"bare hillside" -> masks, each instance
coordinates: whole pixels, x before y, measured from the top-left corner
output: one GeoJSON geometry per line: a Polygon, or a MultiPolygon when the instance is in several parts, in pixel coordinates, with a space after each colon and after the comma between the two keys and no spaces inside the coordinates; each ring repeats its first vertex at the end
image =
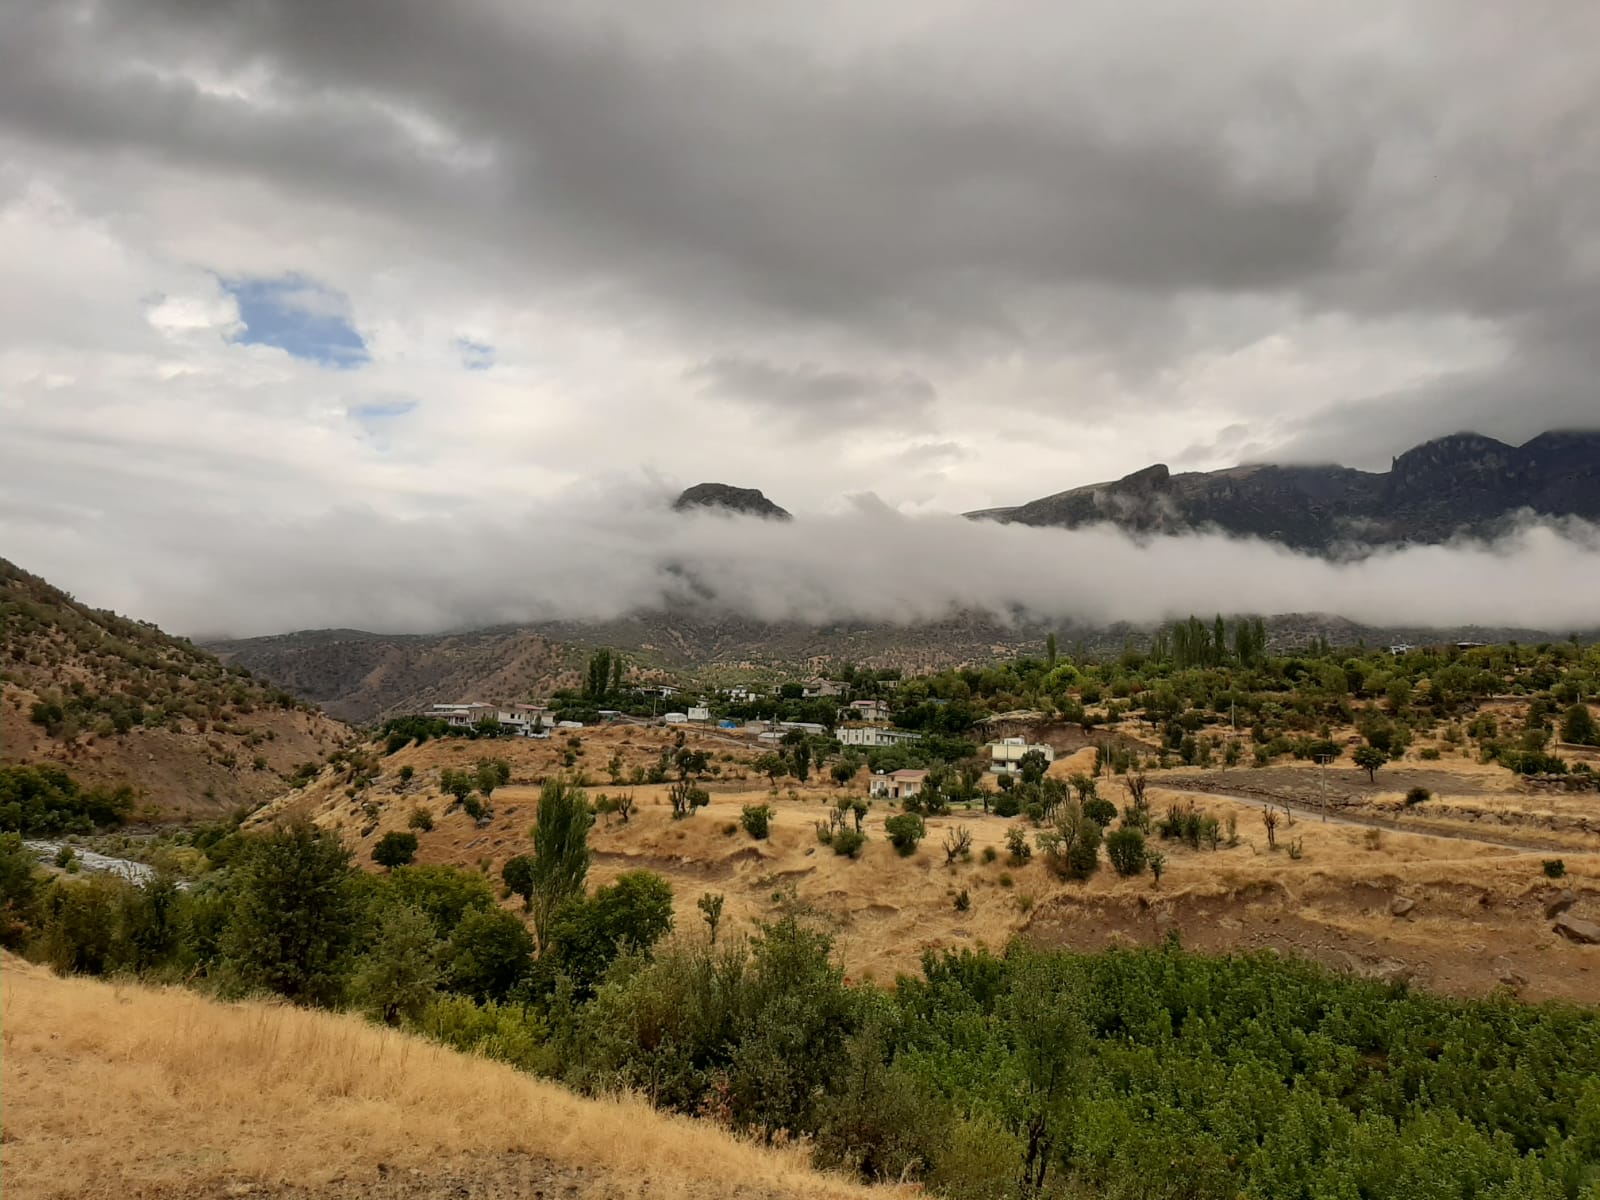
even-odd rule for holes
{"type": "Polygon", "coordinates": [[[467,699],[510,700],[529,697],[574,680],[582,652],[527,630],[510,629],[430,636],[389,636],[353,630],[323,630],[210,644],[224,662],[245,668],[321,706],[328,713],[356,724],[423,709],[432,703],[467,699]]]}
{"type": "Polygon", "coordinates": [[[262,1003],[222,1004],[190,992],[58,977],[6,954],[3,973],[5,1109],[0,1159],[9,1200],[89,1200],[128,1197],[296,1197],[305,1200],[419,1200],[423,1197],[659,1197],[668,1200],[839,1198],[885,1195],[808,1169],[803,1149],[773,1150],[738,1140],[709,1123],[659,1114],[638,1100],[589,1101],[501,1064],[461,1054],[362,1020],[262,1003]]]}
{"type": "Polygon", "coordinates": [[[0,706],[0,754],[6,762],[56,762],[85,784],[132,787],[137,816],[169,817],[223,812],[238,805],[262,802],[284,790],[284,781],[300,764],[319,761],[348,738],[348,729],[282,689],[259,681],[242,668],[226,666],[211,654],[150,625],[86,606],[36,577],[0,559],[0,620],[5,634],[0,654],[4,685],[0,706]]]}

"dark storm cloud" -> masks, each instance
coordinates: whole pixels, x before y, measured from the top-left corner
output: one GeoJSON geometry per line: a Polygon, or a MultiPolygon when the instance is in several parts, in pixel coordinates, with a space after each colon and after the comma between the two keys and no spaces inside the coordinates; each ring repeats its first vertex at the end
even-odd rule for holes
{"type": "Polygon", "coordinates": [[[698,365],[689,375],[711,394],[771,410],[806,426],[834,427],[874,424],[912,428],[936,397],[929,381],[911,372],[881,373],[822,368],[811,364],[780,366],[750,358],[724,357],[698,365]]]}
{"type": "MultiPolygon", "coordinates": [[[[1313,9],[1290,5],[1273,25],[1285,53],[1251,53],[1251,30],[1188,50],[1185,22],[1205,32],[1251,10],[1219,7],[1208,20],[1180,5],[1134,19],[1111,8],[999,10],[993,19],[1058,51],[1029,58],[1012,45],[903,39],[878,48],[774,34],[691,41],[596,7],[260,2],[209,5],[136,3],[77,6],[22,6],[0,72],[6,123],[33,136],[89,146],[119,145],[261,173],[425,220],[446,203],[566,270],[729,315],[738,305],[935,344],[963,334],[1024,342],[1038,326],[1018,310],[1025,295],[1044,305],[1051,336],[1091,336],[1107,290],[1139,298],[1118,317],[1166,339],[1165,308],[1192,293],[1283,293],[1306,305],[1378,314],[1419,309],[1518,318],[1593,287],[1595,263],[1575,264],[1570,250],[1598,233],[1594,132],[1579,103],[1593,98],[1594,68],[1551,49],[1600,31],[1600,20],[1575,6],[1552,8],[1544,28],[1479,12],[1482,42],[1505,38],[1501,80],[1475,77],[1451,9],[1422,4],[1367,39],[1330,40],[1313,9]],[[242,70],[265,65],[275,103],[258,105],[194,86],[185,72],[242,70]],[[1124,69],[1095,60],[1096,30],[1128,41],[1124,69]],[[1547,108],[1487,102],[1537,82],[1547,108]],[[438,137],[419,136],[404,114],[426,118],[438,137]],[[1485,104],[1458,103],[1465,88],[1481,89],[1485,104]]],[[[710,11],[678,6],[685,26],[708,23],[710,11]]]]}
{"type": "MultiPolygon", "coordinates": [[[[1245,163],[1227,123],[1194,120],[1126,127],[1065,68],[1043,97],[1005,89],[1003,62],[956,68],[927,49],[837,60],[770,41],[743,47],[662,47],[601,20],[585,22],[481,5],[260,3],[169,7],[139,3],[93,7],[85,27],[68,7],[34,11],[5,61],[0,97],[14,129],[91,148],[115,145],[260,173],[425,220],[442,200],[484,214],[574,270],[723,307],[744,302],[833,324],[869,322],[899,334],[939,340],[970,327],[1018,336],[1007,289],[1127,289],[1160,297],[1177,289],[1278,290],[1333,270],[1362,179],[1362,138],[1340,139],[1299,152],[1281,168],[1245,163]],[[196,87],[184,72],[237,70],[268,63],[274,104],[257,105],[196,87]],[[469,151],[455,157],[410,135],[397,109],[421,114],[469,151]]],[[[1268,99],[1245,88],[1234,116],[1274,139],[1296,136],[1298,114],[1250,111],[1268,99]]]]}

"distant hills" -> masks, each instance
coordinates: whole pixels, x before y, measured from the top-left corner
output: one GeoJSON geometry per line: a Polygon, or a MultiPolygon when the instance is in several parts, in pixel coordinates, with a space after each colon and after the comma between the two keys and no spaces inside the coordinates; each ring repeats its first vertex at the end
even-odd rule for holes
{"type": "MultiPolygon", "coordinates": [[[[643,612],[601,622],[563,621],[440,635],[392,636],[349,630],[310,631],[208,644],[219,656],[285,686],[348,721],[364,723],[423,708],[434,702],[464,699],[503,700],[546,695],[553,687],[577,685],[582,664],[591,648],[608,647],[623,651],[631,663],[678,682],[740,678],[794,679],[824,673],[839,663],[914,673],[1044,652],[1048,634],[1056,633],[1062,653],[1116,654],[1129,638],[1145,645],[1150,629],[1122,624],[1098,627],[1019,614],[1010,622],[982,612],[954,613],[944,620],[905,625],[848,620],[819,625],[765,621],[701,607],[643,612]]],[[[1291,614],[1266,618],[1269,641],[1278,648],[1300,646],[1322,636],[1338,645],[1447,642],[1459,640],[1539,642],[1552,635],[1528,629],[1468,627],[1441,629],[1363,626],[1328,614],[1291,614]]]]}
{"type": "Polygon", "coordinates": [[[1206,529],[1270,540],[1301,551],[1328,555],[1350,547],[1442,542],[1459,535],[1488,538],[1507,529],[1519,513],[1600,520],[1600,432],[1547,432],[1518,447],[1468,432],[1428,441],[1394,458],[1389,472],[1369,472],[1335,465],[1244,465],[1216,471],[1173,474],[1165,464],[1152,465],[1116,481],[1081,486],[1015,506],[968,513],[968,517],[1035,526],[1069,528],[1107,522],[1139,535],[1176,534],[1206,529]]]}
{"type": "Polygon", "coordinates": [[[240,666],[226,666],[211,653],[148,624],[84,605],[45,581],[0,558],[0,679],[0,759],[8,763],[56,762],[85,785],[130,786],[135,792],[135,815],[162,818],[215,816],[277,796],[300,764],[320,761],[349,737],[350,729],[309,708],[300,689],[292,691],[262,682],[240,666]]]}

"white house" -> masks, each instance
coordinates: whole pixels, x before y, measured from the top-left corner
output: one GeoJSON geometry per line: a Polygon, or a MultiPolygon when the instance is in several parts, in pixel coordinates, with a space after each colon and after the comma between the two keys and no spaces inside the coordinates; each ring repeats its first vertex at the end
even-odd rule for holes
{"type": "Polygon", "coordinates": [[[662,719],[665,723],[670,725],[687,723],[690,719],[687,713],[674,711],[665,713],[662,719]]]}
{"type": "Polygon", "coordinates": [[[1025,755],[1032,751],[1039,751],[1044,757],[1047,764],[1054,761],[1054,749],[1046,744],[1032,744],[1022,737],[1010,737],[990,744],[991,760],[990,770],[996,774],[1016,774],[1020,772],[1020,762],[1025,755]]]}
{"type": "Polygon", "coordinates": [[[522,736],[530,736],[535,733],[554,726],[555,720],[552,712],[547,706],[519,703],[498,706],[496,716],[501,725],[515,734],[522,736]]]}
{"type": "Polygon", "coordinates": [[[764,689],[747,685],[735,685],[721,690],[720,695],[734,703],[749,703],[764,697],[765,693],[764,689]]]}
{"type": "Polygon", "coordinates": [[[876,798],[902,799],[914,797],[920,793],[927,779],[928,771],[920,769],[904,769],[889,773],[880,773],[873,776],[869,783],[869,794],[876,798]]]}
{"type": "Polygon", "coordinates": [[[897,729],[885,726],[845,725],[836,728],[835,735],[841,745],[872,749],[890,747],[919,741],[923,735],[918,731],[897,729]]]}
{"type": "Polygon", "coordinates": [[[446,720],[453,728],[470,728],[485,719],[498,719],[499,710],[497,706],[483,703],[465,702],[455,703],[433,704],[425,715],[430,718],[446,720]]]}

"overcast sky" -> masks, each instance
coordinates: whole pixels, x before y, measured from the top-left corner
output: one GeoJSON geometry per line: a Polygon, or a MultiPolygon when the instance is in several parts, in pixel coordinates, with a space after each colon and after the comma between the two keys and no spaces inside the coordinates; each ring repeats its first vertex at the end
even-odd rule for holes
{"type": "Polygon", "coordinates": [[[1585,2],[1232,2],[645,4],[384,0],[0,1],[0,552],[91,599],[195,631],[361,622],[391,570],[438,588],[439,559],[392,562],[442,521],[487,539],[459,551],[458,571],[514,556],[536,574],[550,521],[588,536],[585,511],[625,508],[707,478],[760,488],[800,516],[844,513],[863,492],[905,517],[1019,502],[1163,461],[1190,470],[1257,458],[1333,461],[1378,468],[1415,441],[1467,428],[1516,442],[1548,428],[1600,425],[1600,8],[1585,2]]]}

